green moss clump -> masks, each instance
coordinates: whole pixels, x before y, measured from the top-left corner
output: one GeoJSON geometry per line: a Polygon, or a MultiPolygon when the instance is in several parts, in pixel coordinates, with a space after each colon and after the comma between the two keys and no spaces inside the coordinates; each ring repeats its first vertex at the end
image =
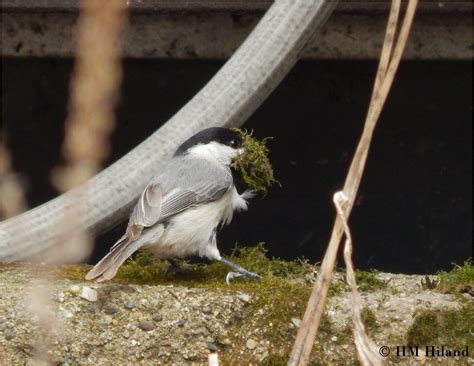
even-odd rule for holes
{"type": "Polygon", "coordinates": [[[406,333],[406,340],[408,345],[419,345],[423,346],[430,345],[454,345],[458,348],[462,348],[467,346],[472,349],[474,348],[474,337],[472,328],[474,323],[474,303],[472,302],[463,306],[459,309],[445,310],[423,310],[416,312],[414,321],[406,333]]]}
{"type": "Polygon", "coordinates": [[[471,260],[467,260],[463,266],[456,265],[450,272],[445,272],[443,271],[438,273],[439,282],[437,288],[440,291],[444,293],[467,293],[474,294],[474,264],[471,260]]]}
{"type": "Polygon", "coordinates": [[[329,293],[332,297],[333,296],[343,293],[342,292],[348,291],[349,288],[347,284],[344,280],[340,279],[333,279],[333,280],[329,289],[329,293]]]}
{"type": "Polygon", "coordinates": [[[239,129],[233,129],[240,133],[243,139],[243,144],[245,148],[245,152],[237,157],[233,162],[231,166],[241,174],[243,180],[249,187],[258,192],[266,194],[269,186],[276,182],[273,175],[273,170],[268,157],[269,151],[266,144],[269,138],[265,138],[262,140],[258,140],[253,137],[251,132],[239,129]]]}
{"type": "Polygon", "coordinates": [[[387,287],[387,282],[380,280],[377,276],[378,272],[376,270],[366,271],[356,270],[355,275],[357,284],[360,291],[369,292],[378,290],[383,289],[387,287]]]}
{"type": "Polygon", "coordinates": [[[379,329],[380,327],[374,312],[373,312],[370,308],[366,307],[362,309],[361,314],[361,319],[365,327],[369,334],[379,329]]]}

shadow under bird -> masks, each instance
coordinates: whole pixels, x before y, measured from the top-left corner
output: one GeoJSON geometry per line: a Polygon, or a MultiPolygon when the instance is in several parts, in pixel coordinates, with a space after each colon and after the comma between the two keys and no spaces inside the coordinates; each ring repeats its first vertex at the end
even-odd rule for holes
{"type": "Polygon", "coordinates": [[[178,148],[161,173],[154,178],[144,190],[130,216],[126,232],[112,247],[107,255],[86,275],[86,279],[101,281],[112,279],[123,262],[140,248],[147,248],[159,259],[167,259],[175,266],[175,259],[197,255],[222,262],[234,271],[228,273],[226,279],[227,284],[233,277],[241,277],[259,279],[259,275],[248,271],[240,266],[221,256],[217,247],[216,234],[218,227],[231,222],[234,211],[247,210],[247,200],[253,196],[253,191],[247,190],[240,195],[236,188],[230,165],[236,157],[244,152],[243,138],[239,132],[225,128],[216,127],[203,130],[187,140],[178,148]]]}

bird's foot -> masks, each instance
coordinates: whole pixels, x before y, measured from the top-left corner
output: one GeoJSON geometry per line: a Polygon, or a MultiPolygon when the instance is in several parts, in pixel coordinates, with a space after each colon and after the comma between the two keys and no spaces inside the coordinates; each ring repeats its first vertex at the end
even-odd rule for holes
{"type": "Polygon", "coordinates": [[[231,280],[232,281],[235,278],[241,277],[243,278],[256,280],[257,279],[261,279],[261,276],[255,273],[249,271],[237,264],[227,259],[221,257],[220,262],[221,262],[229,267],[235,271],[233,271],[228,273],[226,277],[226,282],[229,286],[231,280]]]}
{"type": "Polygon", "coordinates": [[[260,280],[262,277],[259,275],[255,273],[247,271],[243,272],[228,272],[228,273],[225,280],[228,286],[233,279],[241,277],[248,279],[256,280],[260,280]]]}

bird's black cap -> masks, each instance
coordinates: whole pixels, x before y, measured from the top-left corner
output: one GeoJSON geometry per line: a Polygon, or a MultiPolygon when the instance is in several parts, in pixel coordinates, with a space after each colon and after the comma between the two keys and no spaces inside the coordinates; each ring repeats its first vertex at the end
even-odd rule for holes
{"type": "Polygon", "coordinates": [[[243,139],[241,135],[238,131],[231,129],[219,127],[212,127],[203,130],[194,135],[183,143],[176,151],[174,155],[177,156],[185,154],[187,150],[197,145],[202,144],[207,144],[211,142],[217,142],[237,149],[243,147],[243,139]]]}

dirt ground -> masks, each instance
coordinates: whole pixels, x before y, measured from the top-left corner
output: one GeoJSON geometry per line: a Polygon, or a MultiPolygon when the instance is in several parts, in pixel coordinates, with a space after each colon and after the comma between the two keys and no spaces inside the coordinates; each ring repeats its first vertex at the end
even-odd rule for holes
{"type": "MultiPolygon", "coordinates": [[[[24,266],[0,266],[0,364],[5,365],[32,365],[47,361],[63,365],[183,365],[206,365],[209,352],[217,352],[222,364],[285,365],[302,315],[301,310],[290,301],[284,310],[285,320],[275,331],[274,323],[281,322],[280,316],[253,291],[245,292],[238,285],[212,289],[178,285],[98,284],[67,278],[51,277],[51,272],[45,271],[41,276],[49,281],[38,280],[37,272],[31,272],[24,266]]],[[[474,364],[471,348],[468,356],[426,356],[421,350],[418,356],[396,354],[396,349],[406,345],[406,334],[413,322],[415,313],[421,309],[456,309],[467,303],[472,305],[472,298],[470,294],[459,295],[443,294],[425,288],[421,284],[422,276],[412,276],[383,273],[378,273],[377,278],[387,285],[383,288],[361,292],[366,312],[370,315],[366,327],[378,347],[387,346],[392,354],[386,358],[389,364],[411,365],[416,364],[474,364]]],[[[313,364],[356,364],[357,360],[351,334],[351,295],[345,288],[331,295],[313,352],[313,364]]],[[[453,349],[460,345],[439,345],[453,349]]],[[[334,281],[343,281],[339,273],[334,281]]]]}

